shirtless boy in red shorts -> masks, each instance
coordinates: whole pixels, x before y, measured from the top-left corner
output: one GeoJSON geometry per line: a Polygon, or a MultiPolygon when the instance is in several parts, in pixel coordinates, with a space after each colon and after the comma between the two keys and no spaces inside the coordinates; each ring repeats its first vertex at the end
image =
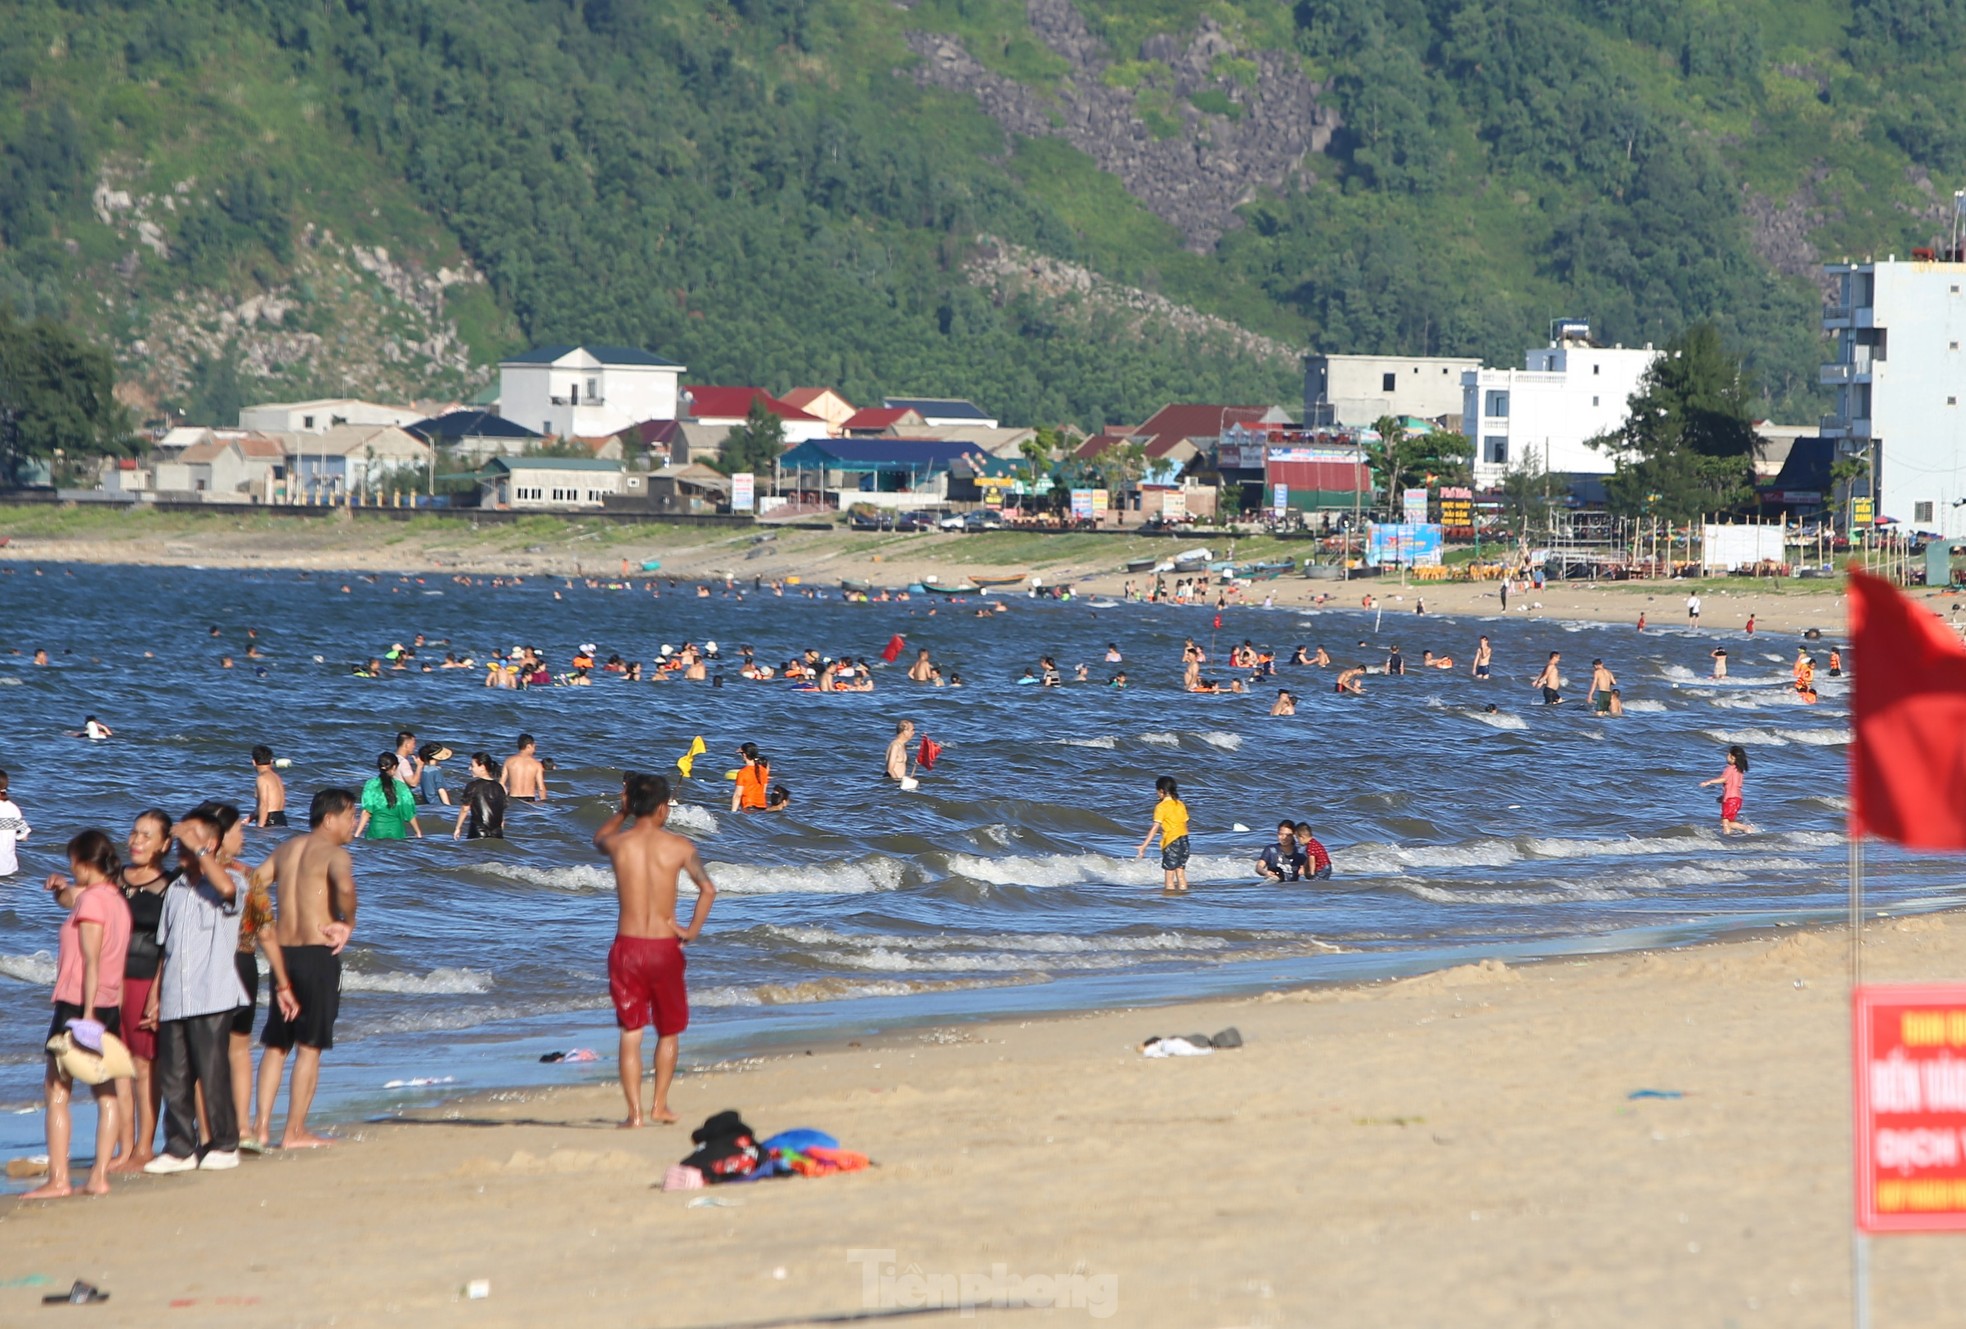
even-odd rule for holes
{"type": "Polygon", "coordinates": [[[617,880],[619,911],[617,935],[608,956],[609,986],[620,1030],[619,1077],[629,1108],[624,1128],[641,1127],[647,1119],[666,1124],[679,1120],[668,1107],[667,1094],[677,1065],[680,1036],[689,1023],[682,944],[697,939],[717,894],[692,842],[663,828],[669,815],[670,786],[662,776],[630,774],[624,782],[620,809],[594,834],[594,846],[609,856],[617,880]],[[645,1120],[640,1104],[642,1029],[653,1022],[657,1033],[653,1110],[645,1120]],[[678,877],[686,871],[699,890],[691,923],[685,930],[676,923],[678,877]]]}

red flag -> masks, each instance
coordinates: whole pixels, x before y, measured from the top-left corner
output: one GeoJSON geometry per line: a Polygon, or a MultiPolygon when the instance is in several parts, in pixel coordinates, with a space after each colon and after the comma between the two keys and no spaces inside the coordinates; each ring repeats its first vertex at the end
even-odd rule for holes
{"type": "Polygon", "coordinates": [[[1849,613],[1853,675],[1849,834],[1874,836],[1919,849],[1966,849],[1966,645],[1939,619],[1906,597],[1887,581],[1852,568],[1849,579],[1849,613]]]}
{"type": "Polygon", "coordinates": [[[925,735],[918,748],[916,760],[922,770],[932,770],[943,748],[925,735]]]}
{"type": "Polygon", "coordinates": [[[897,660],[905,645],[904,638],[901,634],[894,634],[882,652],[882,658],[888,663],[892,664],[897,660]]]}

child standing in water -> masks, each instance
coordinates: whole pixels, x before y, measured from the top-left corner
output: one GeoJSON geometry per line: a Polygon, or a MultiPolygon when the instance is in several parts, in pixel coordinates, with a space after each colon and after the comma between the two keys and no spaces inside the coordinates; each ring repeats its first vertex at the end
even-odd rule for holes
{"type": "Polygon", "coordinates": [[[1160,797],[1153,814],[1153,824],[1137,848],[1136,857],[1142,857],[1157,832],[1161,836],[1162,863],[1165,893],[1186,893],[1189,889],[1186,874],[1190,853],[1188,808],[1179,797],[1177,782],[1171,777],[1163,776],[1156,780],[1156,790],[1160,797]]]}
{"type": "Polygon", "coordinates": [[[1721,814],[1723,834],[1748,833],[1755,829],[1739,819],[1743,804],[1743,785],[1748,766],[1747,754],[1741,744],[1728,747],[1727,766],[1720,776],[1700,783],[1703,788],[1718,784],[1722,785],[1721,814]]]}

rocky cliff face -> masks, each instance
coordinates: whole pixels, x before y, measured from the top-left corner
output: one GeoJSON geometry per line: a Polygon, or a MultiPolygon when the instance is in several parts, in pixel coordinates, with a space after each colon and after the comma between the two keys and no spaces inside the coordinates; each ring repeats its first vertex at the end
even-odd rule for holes
{"type": "Polygon", "coordinates": [[[1071,69],[1055,90],[1037,90],[985,68],[955,37],[922,32],[908,33],[909,46],[922,60],[912,75],[922,84],[971,94],[1000,125],[1019,136],[1062,138],[1120,179],[1129,193],[1182,232],[1190,249],[1206,251],[1237,222],[1235,209],[1265,190],[1278,188],[1303,167],[1306,156],[1323,151],[1340,122],[1335,109],[1318,102],[1324,89],[1307,79],[1291,56],[1276,52],[1243,52],[1208,18],[1185,43],[1165,34],[1146,41],[1131,68],[1140,81],[1131,87],[1106,77],[1114,62],[1068,0],[1027,0],[1027,17],[1034,34],[1071,69]],[[1160,106],[1149,112],[1141,99],[1151,92],[1160,106]],[[1215,107],[1228,106],[1227,112],[1197,108],[1196,97],[1215,107]]]}

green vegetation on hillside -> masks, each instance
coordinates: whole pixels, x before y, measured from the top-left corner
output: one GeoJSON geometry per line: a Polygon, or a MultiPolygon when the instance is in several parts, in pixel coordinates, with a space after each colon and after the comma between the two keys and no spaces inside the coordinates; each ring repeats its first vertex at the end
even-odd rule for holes
{"type": "Polygon", "coordinates": [[[972,395],[1013,423],[1137,421],[1166,399],[1295,400],[1294,366],[1033,295],[995,301],[966,280],[962,263],[980,233],[1074,261],[1273,336],[1325,350],[1470,353],[1511,364],[1556,314],[1587,316],[1606,340],[1661,342],[1706,321],[1743,357],[1762,409],[1811,410],[1820,349],[1810,266],[1816,256],[1907,250],[1937,234],[1951,185],[1966,176],[1966,132],[1949,113],[1966,53],[1966,0],[1297,0],[1076,0],[1146,134],[1180,132],[1181,99],[1145,43],[1188,40],[1207,18],[1234,44],[1187,106],[1240,123],[1259,51],[1288,51],[1344,122],[1328,149],[1279,191],[1258,192],[1219,247],[1202,254],[1071,145],[1009,137],[967,96],[918,88],[906,30],[950,33],[984,66],[1050,97],[1066,67],[1011,0],[712,0],[327,0],[13,0],[0,53],[0,306],[73,321],[117,342],[126,374],[148,371],[132,342],[191,292],[292,289],[275,326],[325,338],[314,358],[233,383],[208,345],[186,395],[209,408],[281,383],[328,382],[338,347],[334,280],[308,261],[324,232],[429,270],[468,258],[489,284],[450,287],[440,303],[482,364],[518,341],[601,340],[644,345],[688,363],[693,382],[837,384],[858,401],[904,392],[972,395]],[[128,213],[103,212],[100,188],[136,198],[128,213]],[[155,235],[132,241],[137,206],[155,235]]]}

